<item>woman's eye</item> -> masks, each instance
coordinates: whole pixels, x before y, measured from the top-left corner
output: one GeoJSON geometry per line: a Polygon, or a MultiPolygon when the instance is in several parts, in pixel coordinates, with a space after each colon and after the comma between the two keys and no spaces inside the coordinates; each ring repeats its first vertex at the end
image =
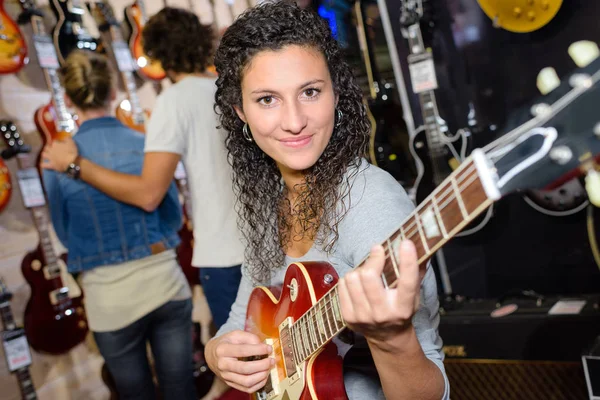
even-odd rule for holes
{"type": "Polygon", "coordinates": [[[259,103],[263,104],[264,105],[271,105],[273,102],[273,97],[271,96],[266,96],[259,99],[259,103]]]}
{"type": "Polygon", "coordinates": [[[308,88],[310,89],[306,89],[305,92],[304,92],[307,97],[314,97],[319,94],[319,90],[312,88],[308,88]]]}

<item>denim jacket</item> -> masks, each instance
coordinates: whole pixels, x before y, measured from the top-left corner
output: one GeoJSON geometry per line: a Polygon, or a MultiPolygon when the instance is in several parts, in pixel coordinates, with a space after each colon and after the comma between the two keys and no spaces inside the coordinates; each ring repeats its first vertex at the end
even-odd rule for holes
{"type": "MultiPolygon", "coordinates": [[[[82,181],[72,179],[64,174],[44,169],[43,178],[53,224],[58,237],[68,250],[68,260],[67,264],[69,272],[85,271],[99,266],[116,264],[146,257],[152,254],[151,246],[160,243],[167,249],[175,248],[180,241],[177,233],[181,225],[181,206],[175,184],[171,185],[164,199],[155,211],[147,212],[140,208],[117,201],[82,181]]],[[[141,174],[144,156],[144,136],[126,127],[113,117],[103,117],[86,121],[82,124],[74,138],[81,156],[103,167],[119,172],[137,175],[141,174]]]]}

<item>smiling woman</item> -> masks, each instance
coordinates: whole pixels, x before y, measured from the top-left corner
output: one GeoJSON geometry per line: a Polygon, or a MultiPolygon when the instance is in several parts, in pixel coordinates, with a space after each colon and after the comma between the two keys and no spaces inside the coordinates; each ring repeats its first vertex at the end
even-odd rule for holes
{"type": "Polygon", "coordinates": [[[401,223],[413,206],[396,179],[363,159],[370,126],[359,90],[326,23],[313,13],[286,1],[261,4],[243,14],[226,30],[214,60],[218,72],[216,104],[222,126],[227,130],[226,142],[232,166],[242,230],[247,243],[241,286],[227,322],[207,345],[205,352],[210,368],[229,385],[249,393],[262,392],[255,398],[292,399],[445,399],[449,393],[442,362],[441,341],[437,332],[439,317],[434,270],[417,264],[415,248],[409,241],[393,249],[400,256],[398,284],[392,288],[385,288],[381,277],[385,256],[380,243],[401,223]],[[319,298],[331,295],[327,332],[324,321],[301,332],[300,316],[319,298]],[[355,332],[354,346],[350,350],[334,337],[339,326],[347,326],[355,332]],[[265,288],[252,290],[256,284],[279,286],[286,278],[279,301],[265,288]],[[304,346],[312,340],[320,344],[309,349],[304,346]],[[338,276],[342,277],[330,292],[324,293],[335,284],[338,276]],[[352,269],[369,256],[359,269],[352,269]],[[284,266],[293,263],[286,274],[284,266]]]}

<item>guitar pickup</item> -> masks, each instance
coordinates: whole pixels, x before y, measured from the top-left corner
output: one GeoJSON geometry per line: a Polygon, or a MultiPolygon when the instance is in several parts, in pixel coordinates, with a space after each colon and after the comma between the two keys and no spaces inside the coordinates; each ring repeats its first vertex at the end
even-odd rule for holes
{"type": "Polygon", "coordinates": [[[51,304],[55,306],[61,304],[59,303],[63,303],[65,299],[70,299],[69,295],[69,291],[68,287],[63,287],[50,292],[49,295],[51,304]]]}

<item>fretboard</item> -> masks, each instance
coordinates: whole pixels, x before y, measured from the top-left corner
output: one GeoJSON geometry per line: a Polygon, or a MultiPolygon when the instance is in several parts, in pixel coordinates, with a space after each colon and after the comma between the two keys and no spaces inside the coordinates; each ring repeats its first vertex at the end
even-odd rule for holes
{"type": "MultiPolygon", "coordinates": [[[[402,240],[411,240],[416,248],[419,265],[425,264],[438,248],[442,246],[489,206],[493,202],[486,195],[472,158],[468,158],[426,199],[417,207],[394,233],[382,244],[387,255],[382,275],[383,284],[387,288],[395,288],[399,270],[399,261],[392,250],[397,248],[402,240]]],[[[337,284],[290,327],[297,362],[307,359],[346,327],[340,308],[337,284]]],[[[364,259],[357,267],[364,265],[364,259]]]]}
{"type": "MultiPolygon", "coordinates": [[[[42,68],[48,88],[51,94],[51,100],[54,106],[56,115],[53,116],[55,121],[57,132],[72,132],[74,129],[74,122],[71,115],[68,110],[64,101],[64,90],[60,82],[57,72],[55,68],[42,68]]],[[[32,15],[31,20],[34,35],[51,42],[50,36],[46,34],[44,23],[42,18],[36,15],[32,15]]]]}
{"type": "MultiPolygon", "coordinates": [[[[137,94],[137,86],[133,72],[127,69],[119,69],[121,76],[131,107],[131,113],[136,124],[143,125],[145,122],[145,116],[137,94]]],[[[111,44],[112,42],[114,56],[117,57],[115,50],[115,45],[123,49],[127,49],[127,54],[129,55],[131,66],[135,62],[132,58],[127,45],[123,38],[119,27],[117,26],[111,25],[109,29],[111,44]]],[[[116,66],[119,66],[118,61],[116,66]]]]}
{"type": "Polygon", "coordinates": [[[11,308],[10,304],[7,300],[6,302],[0,303],[0,315],[5,330],[13,330],[17,328],[11,308]]]}

